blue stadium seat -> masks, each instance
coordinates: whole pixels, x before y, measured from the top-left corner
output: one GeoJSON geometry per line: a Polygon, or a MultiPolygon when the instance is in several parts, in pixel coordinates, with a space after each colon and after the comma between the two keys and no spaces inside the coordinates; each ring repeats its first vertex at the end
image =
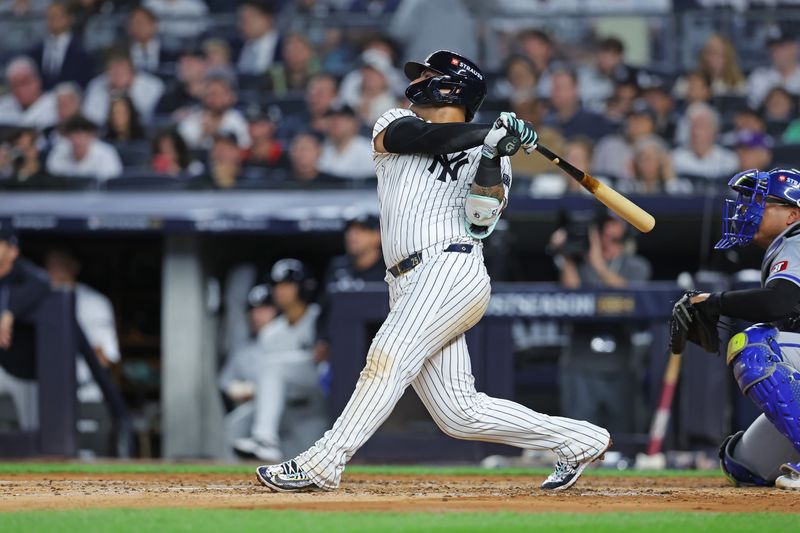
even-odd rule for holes
{"type": "Polygon", "coordinates": [[[160,190],[179,190],[185,188],[186,180],[156,173],[131,172],[124,174],[120,177],[107,180],[105,183],[105,188],[110,191],[160,190]]]}
{"type": "Polygon", "coordinates": [[[284,116],[303,113],[306,109],[305,95],[302,92],[298,94],[288,94],[285,96],[278,98],[266,98],[264,104],[267,106],[274,105],[278,107],[284,116]]]}
{"type": "Polygon", "coordinates": [[[23,182],[14,184],[12,188],[23,190],[61,190],[65,191],[74,190],[96,190],[99,184],[98,180],[94,178],[84,177],[60,176],[41,175],[32,177],[23,182]]]}
{"type": "Polygon", "coordinates": [[[151,152],[148,141],[129,141],[123,142],[113,143],[117,150],[124,167],[129,168],[138,168],[149,167],[151,152]]]}
{"type": "Polygon", "coordinates": [[[776,146],[773,150],[773,166],[786,166],[794,168],[800,168],[800,145],[789,145],[785,144],[776,146]]]}
{"type": "Polygon", "coordinates": [[[718,96],[713,98],[712,104],[721,115],[733,115],[738,111],[748,107],[747,98],[743,96],[726,95],[724,96],[718,96]]]}
{"type": "Polygon", "coordinates": [[[238,74],[238,81],[239,91],[248,91],[263,90],[265,86],[266,77],[262,74],[238,74]]]}

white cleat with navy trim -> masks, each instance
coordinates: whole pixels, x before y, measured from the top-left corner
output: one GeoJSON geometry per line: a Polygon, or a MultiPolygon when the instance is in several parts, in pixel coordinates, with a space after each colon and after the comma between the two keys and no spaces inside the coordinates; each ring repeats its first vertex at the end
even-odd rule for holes
{"type": "Polygon", "coordinates": [[[297,464],[293,459],[279,464],[262,466],[258,467],[256,472],[257,478],[261,484],[274,491],[281,492],[297,492],[319,490],[319,488],[297,464]]]}

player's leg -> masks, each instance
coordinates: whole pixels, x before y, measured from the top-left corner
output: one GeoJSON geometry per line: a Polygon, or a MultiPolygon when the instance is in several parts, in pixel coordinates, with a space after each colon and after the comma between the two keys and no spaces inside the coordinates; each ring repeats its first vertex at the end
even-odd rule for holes
{"type": "Polygon", "coordinates": [[[781,475],[781,467],[784,463],[800,461],[800,454],[764,415],[760,415],[745,431],[741,431],[726,438],[720,449],[720,462],[724,473],[733,484],[739,486],[765,486],[772,485],[777,477],[781,475]]]}
{"type": "Polygon", "coordinates": [[[250,400],[239,405],[225,415],[224,419],[225,435],[226,444],[230,452],[230,458],[233,458],[236,451],[236,446],[240,439],[250,438],[251,434],[255,409],[254,402],[250,400]]]}
{"type": "Polygon", "coordinates": [[[252,455],[264,461],[279,461],[283,459],[278,430],[287,401],[308,396],[319,386],[316,368],[312,361],[292,361],[266,360],[259,370],[256,380],[256,390],[254,400],[255,407],[251,438],[238,439],[234,448],[241,453],[252,455]]]}
{"type": "MultiPolygon", "coordinates": [[[[800,335],[780,332],[775,328],[764,324],[757,324],[734,336],[729,343],[727,360],[732,369],[741,391],[755,403],[777,430],[791,444],[795,451],[800,452],[800,349],[800,335]]],[[[796,481],[797,488],[800,488],[800,477],[797,463],[787,462],[785,466],[787,478],[780,483],[796,481]]],[[[788,456],[783,461],[791,461],[788,456]]]]}
{"type": "MultiPolygon", "coordinates": [[[[795,427],[800,426],[800,334],[794,333],[781,332],[778,336],[778,340],[785,362],[793,368],[795,372],[791,375],[794,382],[795,421],[794,420],[795,427]]],[[[781,468],[782,475],[776,479],[776,486],[780,488],[800,490],[800,448],[795,444],[795,453],[789,456],[785,461],[781,468]]]]}
{"type": "Polygon", "coordinates": [[[30,380],[19,378],[10,374],[0,367],[0,392],[5,392],[11,397],[15,407],[18,425],[21,430],[34,430],[38,428],[38,415],[39,411],[38,406],[38,383],[34,380],[30,380]]]}
{"type": "Polygon", "coordinates": [[[328,489],[337,488],[346,463],[388,417],[406,388],[417,375],[425,360],[451,338],[463,332],[479,320],[488,304],[489,284],[481,259],[470,254],[442,253],[411,272],[390,283],[394,301],[388,317],[379,330],[370,347],[365,367],[361,373],[354,392],[342,413],[332,427],[313,447],[296,458],[295,462],[317,486],[328,489]]]}
{"type": "Polygon", "coordinates": [[[412,385],[438,425],[447,434],[457,438],[501,443],[528,449],[554,451],[565,463],[575,466],[600,455],[609,446],[609,433],[604,429],[588,422],[538,413],[513,401],[491,397],[476,391],[465,337],[463,334],[443,347],[437,354],[428,359],[412,385]]]}

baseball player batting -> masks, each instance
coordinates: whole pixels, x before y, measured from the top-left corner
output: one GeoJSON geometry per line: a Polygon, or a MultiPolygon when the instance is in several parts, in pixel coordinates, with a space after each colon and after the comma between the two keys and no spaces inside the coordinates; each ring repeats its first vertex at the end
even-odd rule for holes
{"type": "Polygon", "coordinates": [[[481,239],[491,234],[507,202],[511,178],[510,160],[498,153],[498,144],[512,134],[527,152],[535,147],[537,136],[531,124],[506,113],[492,124],[469,124],[488,92],[482,73],[471,60],[449,51],[436,51],[422,63],[408,62],[404,70],[410,82],[405,94],[412,103],[409,109],[390,109],[379,118],[373,130],[373,154],[378,180],[382,242],[390,295],[390,313],[371,343],[366,362],[351,398],[331,429],[308,450],[288,462],[258,467],[257,479],[274,491],[297,491],[338,488],[345,464],[389,416],[405,389],[411,384],[439,427],[454,438],[495,442],[536,450],[552,450],[559,457],[554,471],[540,487],[558,491],[572,486],[589,463],[601,457],[611,443],[608,431],[588,422],[544,415],[505,399],[493,398],[475,391],[465,334],[483,315],[490,299],[490,281],[483,262],[481,239]]]}
{"type": "Polygon", "coordinates": [[[800,489],[800,198],[800,170],[776,168],[768,172],[749,170],[735,175],[728,184],[739,194],[736,200],[725,200],[722,238],[714,248],[724,249],[753,243],[766,250],[761,269],[761,288],[713,293],[688,293],[676,304],[671,325],[673,353],[681,353],[687,339],[700,345],[709,352],[718,353],[719,345],[716,324],[721,315],[757,323],[732,337],[727,348],[727,361],[741,390],[763,412],[748,429],[725,438],[720,450],[721,469],[736,486],[775,486],[785,489],[800,489]]]}

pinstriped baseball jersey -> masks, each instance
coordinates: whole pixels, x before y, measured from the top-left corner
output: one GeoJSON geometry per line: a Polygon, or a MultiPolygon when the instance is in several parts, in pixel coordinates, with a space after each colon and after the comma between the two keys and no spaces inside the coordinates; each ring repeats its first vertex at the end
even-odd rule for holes
{"type": "MultiPolygon", "coordinates": [[[[424,252],[422,261],[411,270],[397,276],[387,272],[390,295],[390,311],[371,343],[365,366],[358,379],[353,394],[333,426],[312,447],[295,458],[295,462],[319,488],[332,489],[338,487],[346,463],[387,418],[407,387],[412,386],[444,433],[458,438],[502,443],[532,449],[552,449],[566,464],[576,465],[596,457],[610,442],[608,431],[590,423],[537,413],[512,401],[494,398],[475,390],[465,333],[482,318],[490,299],[490,280],[483,262],[482,248],[478,246],[447,250],[442,245],[448,242],[474,242],[464,228],[464,201],[480,158],[479,148],[444,156],[374,154],[378,174],[384,256],[389,267],[415,252],[424,252]]],[[[373,138],[397,118],[416,115],[408,110],[394,109],[384,114],[375,126],[373,138]]],[[[511,179],[509,163],[506,157],[501,163],[507,194],[511,179]]]]}
{"type": "Polygon", "coordinates": [[[771,281],[775,279],[783,279],[800,285],[800,223],[795,223],[779,235],[769,246],[762,262],[761,273],[762,286],[766,286],[771,281]]]}
{"type": "MultiPolygon", "coordinates": [[[[382,244],[386,265],[391,266],[412,254],[438,243],[457,242],[479,243],[467,233],[464,223],[464,209],[465,199],[476,173],[481,156],[481,147],[444,155],[373,153],[378,181],[378,195],[380,204],[382,244]]],[[[392,122],[403,117],[419,117],[409,109],[394,108],[384,113],[378,120],[373,130],[373,139],[392,122]]],[[[505,188],[507,202],[511,179],[511,165],[508,157],[502,157],[501,162],[502,179],[505,188]]]]}

